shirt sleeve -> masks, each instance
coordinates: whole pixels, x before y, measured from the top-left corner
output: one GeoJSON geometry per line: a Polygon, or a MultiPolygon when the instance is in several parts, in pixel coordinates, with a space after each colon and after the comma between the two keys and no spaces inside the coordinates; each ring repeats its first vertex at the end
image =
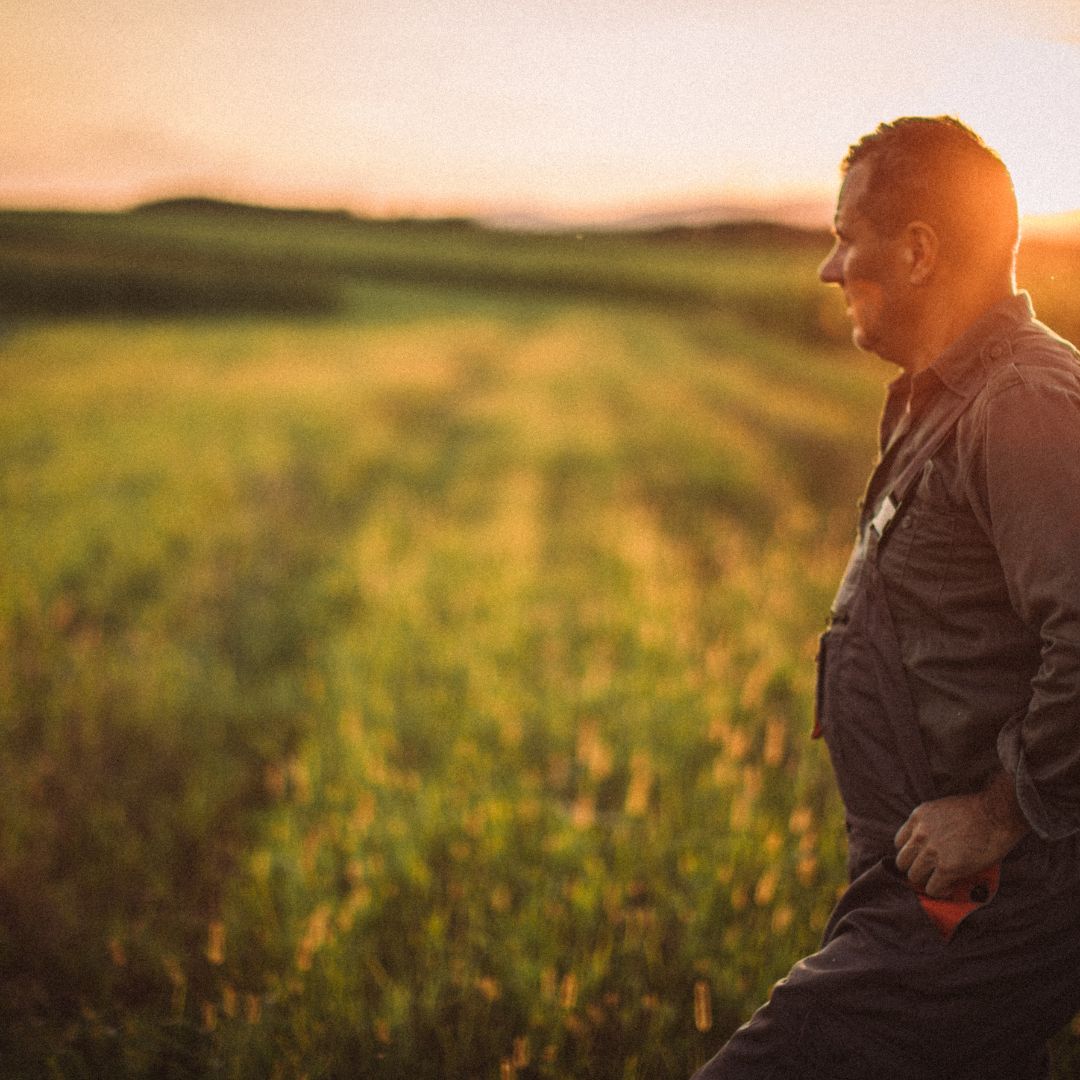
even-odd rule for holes
{"type": "Polygon", "coordinates": [[[1014,777],[1019,805],[1036,833],[1047,840],[1080,832],[1080,376],[1060,367],[1014,366],[1013,378],[987,400],[981,490],[986,517],[1014,609],[1040,642],[1041,662],[1032,681],[1028,708],[1010,718],[999,733],[997,749],[1004,768],[1014,777]]]}

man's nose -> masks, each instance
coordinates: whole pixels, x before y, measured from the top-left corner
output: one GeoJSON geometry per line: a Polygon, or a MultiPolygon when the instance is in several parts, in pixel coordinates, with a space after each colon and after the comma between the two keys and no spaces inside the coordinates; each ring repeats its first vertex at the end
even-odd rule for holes
{"type": "Polygon", "coordinates": [[[842,268],[839,250],[838,246],[833,248],[829,255],[820,265],[818,269],[819,279],[826,284],[842,284],[843,279],[842,268]]]}

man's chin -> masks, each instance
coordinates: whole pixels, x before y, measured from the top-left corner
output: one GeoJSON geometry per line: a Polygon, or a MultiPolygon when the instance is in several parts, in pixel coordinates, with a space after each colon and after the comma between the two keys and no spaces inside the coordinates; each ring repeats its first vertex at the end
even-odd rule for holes
{"type": "Polygon", "coordinates": [[[855,347],[863,351],[874,351],[872,339],[863,327],[856,325],[852,327],[851,339],[855,347]]]}

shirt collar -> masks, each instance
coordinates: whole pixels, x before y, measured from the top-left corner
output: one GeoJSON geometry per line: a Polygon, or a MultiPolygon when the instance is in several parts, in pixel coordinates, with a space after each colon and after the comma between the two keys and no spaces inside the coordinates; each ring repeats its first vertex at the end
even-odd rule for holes
{"type": "Polygon", "coordinates": [[[962,394],[968,393],[974,380],[981,382],[985,377],[986,364],[999,360],[1011,352],[1009,341],[1012,332],[1018,325],[1035,317],[1029,294],[1021,291],[992,307],[979,318],[931,364],[929,370],[934,372],[948,388],[962,394]]]}
{"type": "Polygon", "coordinates": [[[913,376],[905,372],[890,383],[890,397],[912,401],[913,408],[943,385],[954,392],[965,396],[985,380],[987,366],[1011,353],[1009,338],[1015,327],[1034,318],[1033,306],[1027,291],[1020,291],[988,309],[928,367],[913,376]]]}

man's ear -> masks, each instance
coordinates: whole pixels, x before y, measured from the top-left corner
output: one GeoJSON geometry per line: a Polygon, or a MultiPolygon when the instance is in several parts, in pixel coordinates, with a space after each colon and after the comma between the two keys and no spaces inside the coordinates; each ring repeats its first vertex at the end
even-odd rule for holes
{"type": "Polygon", "coordinates": [[[939,254],[939,238],[933,227],[920,219],[909,223],[905,228],[905,242],[904,251],[909,273],[909,281],[915,285],[925,284],[932,278],[938,262],[939,254]]]}

